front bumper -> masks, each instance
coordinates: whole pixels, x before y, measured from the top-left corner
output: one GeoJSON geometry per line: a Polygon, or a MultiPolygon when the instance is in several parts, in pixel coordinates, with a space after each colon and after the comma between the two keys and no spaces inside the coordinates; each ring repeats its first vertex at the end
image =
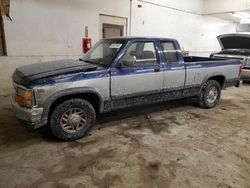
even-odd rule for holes
{"type": "Polygon", "coordinates": [[[43,108],[39,108],[35,107],[31,108],[25,108],[21,106],[17,103],[15,102],[13,97],[11,97],[11,102],[13,110],[15,114],[16,118],[29,127],[35,129],[40,127],[46,124],[47,120],[42,118],[43,110],[43,108]]]}
{"type": "Polygon", "coordinates": [[[246,81],[250,81],[250,69],[247,69],[243,68],[241,74],[241,80],[246,81]]]}

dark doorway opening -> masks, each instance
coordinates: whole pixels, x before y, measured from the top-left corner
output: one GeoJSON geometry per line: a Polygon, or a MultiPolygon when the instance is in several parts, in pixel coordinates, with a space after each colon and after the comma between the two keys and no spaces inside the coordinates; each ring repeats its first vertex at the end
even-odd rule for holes
{"type": "Polygon", "coordinates": [[[6,51],[5,40],[4,31],[4,27],[3,22],[2,15],[0,15],[0,56],[2,56],[6,55],[6,51]]]}

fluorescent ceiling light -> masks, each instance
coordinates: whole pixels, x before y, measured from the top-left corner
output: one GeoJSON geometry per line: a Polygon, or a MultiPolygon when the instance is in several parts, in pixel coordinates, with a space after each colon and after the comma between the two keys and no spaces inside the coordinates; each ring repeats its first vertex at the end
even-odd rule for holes
{"type": "Polygon", "coordinates": [[[246,20],[250,19],[250,15],[244,12],[235,12],[233,13],[232,13],[234,17],[238,18],[242,20],[246,20]]]}
{"type": "Polygon", "coordinates": [[[244,19],[240,21],[240,24],[250,24],[250,19],[244,19]]]}

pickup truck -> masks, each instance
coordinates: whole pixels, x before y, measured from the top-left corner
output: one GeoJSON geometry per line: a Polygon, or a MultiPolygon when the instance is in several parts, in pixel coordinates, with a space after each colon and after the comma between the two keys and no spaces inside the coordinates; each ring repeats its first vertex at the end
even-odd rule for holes
{"type": "Polygon", "coordinates": [[[126,37],[116,38],[104,39],[95,44],[91,50],[81,58],[77,60],[62,60],[46,62],[23,66],[16,69],[12,76],[14,88],[14,94],[11,98],[13,107],[16,117],[27,125],[36,128],[48,124],[53,134],[57,137],[64,140],[74,140],[86,136],[94,125],[97,113],[102,113],[139,105],[157,103],[181,98],[196,97],[199,105],[204,108],[212,108],[218,103],[221,93],[221,89],[231,86],[238,86],[241,69],[240,60],[223,60],[200,57],[183,57],[179,43],[174,39],[160,38],[126,37]]]}
{"type": "Polygon", "coordinates": [[[241,61],[242,65],[241,80],[246,81],[250,81],[250,34],[248,33],[234,33],[230,34],[226,34],[218,36],[217,38],[219,42],[221,47],[221,51],[217,53],[213,53],[209,56],[212,58],[223,59],[236,59],[241,61]]]}

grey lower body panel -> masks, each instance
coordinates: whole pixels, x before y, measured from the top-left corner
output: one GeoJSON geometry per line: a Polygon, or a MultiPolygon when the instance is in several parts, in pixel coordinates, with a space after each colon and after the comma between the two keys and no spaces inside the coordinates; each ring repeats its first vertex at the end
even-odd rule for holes
{"type": "Polygon", "coordinates": [[[25,108],[21,106],[13,100],[13,97],[11,97],[11,102],[13,110],[17,119],[23,124],[24,124],[29,127],[35,129],[40,127],[46,124],[47,123],[47,119],[42,118],[43,110],[43,108],[35,108],[37,107],[29,108],[25,108]]]}
{"type": "MultiPolygon", "coordinates": [[[[100,112],[106,112],[113,111],[119,109],[142,105],[153,104],[173,100],[184,98],[192,97],[196,97],[200,91],[201,87],[200,85],[193,85],[191,86],[182,87],[165,90],[157,91],[150,93],[141,93],[136,95],[128,96],[121,96],[104,101],[102,105],[104,109],[100,112]]],[[[17,118],[26,124],[33,128],[38,128],[46,124],[48,120],[48,113],[46,113],[49,109],[35,107],[31,108],[25,108],[21,106],[17,103],[11,98],[13,109],[15,113],[17,118]]],[[[239,85],[239,77],[234,79],[226,80],[225,87],[235,86],[239,85]]]]}
{"type": "Polygon", "coordinates": [[[104,111],[102,112],[107,112],[130,107],[143,105],[152,104],[173,100],[190,97],[196,97],[200,89],[200,86],[196,86],[198,87],[194,87],[183,89],[165,91],[160,93],[150,94],[148,94],[137,96],[128,97],[126,96],[109,101],[105,101],[104,104],[104,111]]]}

